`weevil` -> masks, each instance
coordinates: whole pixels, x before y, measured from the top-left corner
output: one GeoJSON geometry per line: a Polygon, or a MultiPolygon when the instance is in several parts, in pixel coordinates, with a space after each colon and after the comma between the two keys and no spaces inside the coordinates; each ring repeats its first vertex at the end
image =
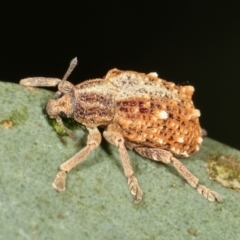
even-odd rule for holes
{"type": "Polygon", "coordinates": [[[85,81],[75,86],[67,80],[67,79],[77,64],[77,57],[71,61],[67,71],[62,79],[37,77],[22,79],[20,85],[35,87],[39,86],[50,87],[58,86],[58,90],[55,95],[55,98],[47,103],[46,110],[49,117],[56,120],[69,135],[72,139],[76,140],[76,136],[71,130],[64,126],[62,118],[72,118],[77,122],[85,126],[88,131],[87,145],[74,156],[62,164],[52,185],[57,191],[64,191],[66,188],[66,181],[67,173],[86,158],[90,153],[100,145],[102,136],[111,144],[117,147],[122,163],[123,168],[128,184],[131,193],[134,197],[136,203],[141,201],[143,194],[133,170],[127,151],[127,149],[133,150],[144,157],[167,164],[172,164],[184,179],[201,194],[202,194],[210,201],[221,201],[221,196],[216,192],[211,190],[203,185],[199,184],[199,179],[192,174],[177,158],[189,157],[198,151],[201,145],[203,132],[199,124],[200,111],[194,107],[192,97],[194,90],[194,86],[178,86],[173,83],[159,78],[157,74],[153,72],[146,74],[133,71],[122,71],[115,68],[107,72],[105,77],[85,81]],[[102,135],[99,130],[100,126],[104,129],[102,135]]]}

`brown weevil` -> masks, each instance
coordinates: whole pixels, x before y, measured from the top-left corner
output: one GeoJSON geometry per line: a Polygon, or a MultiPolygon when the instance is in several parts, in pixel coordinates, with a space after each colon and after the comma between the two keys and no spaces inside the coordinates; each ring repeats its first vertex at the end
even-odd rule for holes
{"type": "Polygon", "coordinates": [[[221,196],[217,193],[200,184],[198,179],[176,158],[186,157],[190,156],[199,150],[202,140],[202,130],[199,123],[200,110],[195,109],[192,99],[192,95],[195,89],[191,86],[177,86],[173,83],[160,79],[156,73],[145,74],[132,71],[122,71],[117,69],[113,69],[108,72],[104,78],[89,80],[83,82],[75,86],[66,80],[77,64],[77,58],[74,58],[71,62],[69,67],[63,79],[38,77],[22,79],[19,84],[26,86],[40,86],[49,87],[58,86],[58,90],[55,95],[55,99],[51,100],[47,103],[46,110],[49,117],[56,120],[73,139],[76,139],[75,134],[69,129],[65,127],[62,121],[62,117],[72,118],[77,122],[85,126],[89,132],[86,146],[74,156],[62,164],[58,173],[53,183],[53,187],[59,191],[65,191],[66,177],[68,172],[87,157],[101,142],[101,134],[97,127],[104,127],[103,137],[110,143],[116,146],[118,149],[131,194],[135,197],[135,204],[141,201],[143,193],[134,174],[127,151],[128,148],[135,151],[140,155],[153,160],[173,165],[192,187],[196,188],[199,193],[204,195],[210,201],[221,201],[221,196]]]}

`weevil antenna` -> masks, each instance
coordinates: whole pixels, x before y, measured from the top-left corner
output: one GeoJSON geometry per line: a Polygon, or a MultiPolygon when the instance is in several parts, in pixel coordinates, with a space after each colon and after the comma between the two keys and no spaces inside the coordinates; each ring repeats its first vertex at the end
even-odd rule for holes
{"type": "Polygon", "coordinates": [[[77,57],[73,58],[75,59],[71,59],[73,60],[71,61],[67,71],[66,72],[63,78],[62,77],[62,82],[66,81],[69,76],[76,66],[78,61],[77,62],[77,57]]]}

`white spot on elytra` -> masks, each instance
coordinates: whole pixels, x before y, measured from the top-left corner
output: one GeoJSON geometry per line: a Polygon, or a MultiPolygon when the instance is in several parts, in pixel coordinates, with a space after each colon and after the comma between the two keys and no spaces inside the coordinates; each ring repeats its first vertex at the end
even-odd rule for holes
{"type": "Polygon", "coordinates": [[[195,90],[193,86],[185,86],[187,90],[191,95],[194,91],[195,90]]]}
{"type": "Polygon", "coordinates": [[[199,146],[196,146],[195,150],[196,148],[196,151],[199,151],[200,147],[199,149],[199,146]]]}
{"type": "Polygon", "coordinates": [[[192,116],[196,117],[200,117],[200,115],[201,115],[199,110],[198,109],[194,109],[192,113],[192,116]]]}
{"type": "Polygon", "coordinates": [[[159,112],[159,118],[162,119],[167,119],[168,117],[168,113],[165,111],[163,110],[159,112]]]}
{"type": "Polygon", "coordinates": [[[152,73],[147,74],[154,77],[158,77],[158,74],[155,72],[150,72],[152,73]]]}
{"type": "Polygon", "coordinates": [[[201,144],[203,140],[202,137],[199,137],[198,139],[198,143],[201,144]]]}
{"type": "Polygon", "coordinates": [[[163,144],[163,139],[160,139],[158,140],[160,144],[163,144]]]}
{"type": "Polygon", "coordinates": [[[181,137],[177,139],[177,142],[182,143],[184,142],[184,138],[182,137],[181,137]]]}
{"type": "Polygon", "coordinates": [[[179,155],[180,153],[180,149],[175,149],[175,154],[179,155]]]}
{"type": "Polygon", "coordinates": [[[153,128],[152,127],[151,132],[155,133],[159,130],[157,128],[153,128]]]}
{"type": "Polygon", "coordinates": [[[189,156],[187,152],[185,151],[181,153],[183,156],[188,157],[189,156]]]}
{"type": "Polygon", "coordinates": [[[172,146],[171,151],[175,153],[176,151],[177,150],[173,147],[172,146]]]}
{"type": "Polygon", "coordinates": [[[186,89],[184,85],[183,87],[181,87],[182,92],[185,93],[186,89]]]}

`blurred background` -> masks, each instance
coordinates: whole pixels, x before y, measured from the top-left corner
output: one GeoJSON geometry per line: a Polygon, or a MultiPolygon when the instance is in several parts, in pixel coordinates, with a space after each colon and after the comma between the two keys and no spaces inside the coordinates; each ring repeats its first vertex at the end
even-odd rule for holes
{"type": "Polygon", "coordinates": [[[21,78],[35,76],[62,77],[73,57],[77,56],[79,63],[69,79],[75,84],[87,79],[103,77],[109,69],[116,67],[123,70],[134,70],[147,73],[153,71],[158,73],[161,78],[180,84],[189,84],[195,87],[194,101],[197,108],[201,110],[201,124],[208,132],[209,137],[239,149],[240,123],[239,105],[240,91],[240,22],[238,1],[222,1],[224,4],[219,1],[193,1],[74,1],[70,2],[50,1],[46,4],[34,1],[30,5],[23,2],[6,2],[1,4],[0,13],[0,81],[14,82],[18,83],[21,78]]]}

